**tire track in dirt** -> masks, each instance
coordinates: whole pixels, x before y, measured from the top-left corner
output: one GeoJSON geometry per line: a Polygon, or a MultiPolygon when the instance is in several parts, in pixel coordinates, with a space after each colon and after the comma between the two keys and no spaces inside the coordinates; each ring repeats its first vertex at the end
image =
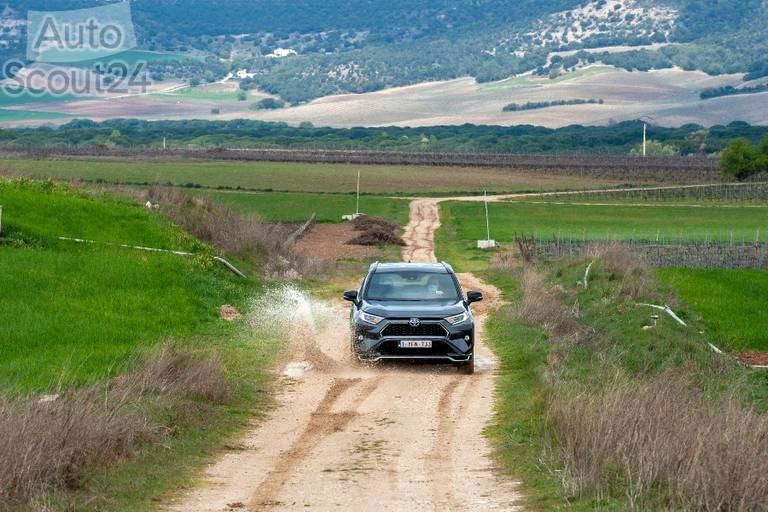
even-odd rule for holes
{"type": "MultiPolygon", "coordinates": [[[[474,306],[476,322],[476,374],[462,375],[451,365],[383,364],[370,367],[353,365],[349,353],[348,308],[340,301],[318,303],[329,318],[319,324],[292,325],[292,341],[287,350],[287,361],[312,363],[313,368],[302,376],[282,379],[276,408],[242,437],[241,441],[207,468],[198,487],[187,492],[168,508],[177,512],[219,512],[235,509],[289,511],[323,511],[418,512],[518,510],[516,483],[500,476],[491,459],[491,447],[482,432],[493,418],[495,358],[482,339],[485,314],[500,302],[499,291],[470,274],[460,274],[463,287],[484,292],[487,300],[474,306]]],[[[418,199],[411,204],[411,219],[405,231],[404,259],[416,262],[434,261],[434,234],[440,224],[438,205],[440,199],[418,199]]]]}
{"type": "Polygon", "coordinates": [[[334,405],[343,393],[363,380],[355,377],[354,379],[335,379],[326,393],[316,410],[312,415],[305,431],[293,446],[278,462],[266,478],[256,490],[248,508],[250,510],[267,510],[280,504],[275,497],[286,481],[289,475],[312,451],[320,440],[331,433],[342,431],[357,414],[354,406],[360,404],[374,391],[378,384],[378,379],[374,379],[366,383],[361,392],[354,400],[351,408],[338,412],[332,411],[334,405]]]}

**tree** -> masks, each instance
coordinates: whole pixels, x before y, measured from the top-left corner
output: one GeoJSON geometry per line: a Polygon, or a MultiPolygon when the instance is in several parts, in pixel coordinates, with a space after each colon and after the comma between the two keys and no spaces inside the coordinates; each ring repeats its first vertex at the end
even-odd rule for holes
{"type": "MultiPolygon", "coordinates": [[[[651,156],[674,156],[679,154],[680,152],[679,148],[671,144],[664,144],[663,142],[655,140],[648,140],[646,144],[646,155],[651,156]]],[[[643,155],[642,144],[638,144],[631,150],[630,154],[634,156],[643,155]]]]}
{"type": "Polygon", "coordinates": [[[766,156],[759,150],[752,145],[748,139],[740,138],[730,142],[727,147],[723,150],[721,158],[721,169],[724,174],[736,177],[739,181],[743,181],[753,175],[758,173],[765,168],[766,156]]]}
{"type": "Polygon", "coordinates": [[[261,100],[251,105],[250,108],[253,110],[268,110],[279,109],[285,107],[285,102],[277,98],[272,98],[268,97],[261,100]]]}
{"type": "Polygon", "coordinates": [[[761,151],[764,157],[768,159],[768,135],[765,135],[762,141],[761,146],[761,151]]]}

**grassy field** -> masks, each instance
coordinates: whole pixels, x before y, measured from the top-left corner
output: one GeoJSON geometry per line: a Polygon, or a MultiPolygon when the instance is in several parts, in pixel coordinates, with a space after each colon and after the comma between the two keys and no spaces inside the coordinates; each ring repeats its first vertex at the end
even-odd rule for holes
{"type": "MultiPolygon", "coordinates": [[[[537,235],[544,239],[558,236],[580,240],[624,240],[633,239],[654,240],[658,238],[662,240],[730,240],[732,235],[734,242],[753,242],[759,230],[762,239],[768,232],[768,210],[748,207],[731,207],[725,208],[716,206],[694,207],[661,205],[657,206],[613,205],[578,205],[529,202],[489,203],[492,238],[504,243],[513,241],[515,234],[537,235]]],[[[486,238],[483,203],[472,204],[449,202],[440,207],[455,220],[458,238],[469,241],[486,238]]]]}
{"type": "Polygon", "coordinates": [[[73,116],[65,114],[52,112],[20,110],[4,109],[0,109],[0,122],[9,122],[31,120],[58,119],[73,117],[73,116]]]}
{"type": "Polygon", "coordinates": [[[706,329],[705,333],[708,339],[725,350],[732,351],[749,350],[768,351],[768,309],[766,305],[768,298],[768,270],[719,270],[664,269],[657,272],[660,279],[678,292],[681,298],[694,310],[706,329]]]}
{"type": "Polygon", "coordinates": [[[63,95],[57,95],[47,92],[33,92],[27,89],[21,89],[4,87],[0,87],[0,107],[25,104],[45,103],[86,99],[86,96],[77,96],[69,94],[63,95]]]}
{"type": "Polygon", "coordinates": [[[87,246],[56,240],[59,235],[102,241],[206,252],[206,248],[167,222],[124,200],[105,197],[94,197],[50,183],[19,183],[0,182],[0,202],[3,206],[4,241],[0,246],[0,327],[0,388],[21,391],[52,389],[60,379],[72,384],[91,382],[119,372],[123,364],[140,349],[168,338],[183,338],[207,329],[218,322],[218,306],[227,302],[237,302],[244,293],[243,286],[218,269],[205,269],[197,260],[171,255],[140,252],[100,245],[87,246]]]}
{"type": "Polygon", "coordinates": [[[459,193],[508,192],[578,189],[608,186],[611,182],[586,178],[537,175],[529,173],[518,173],[505,169],[399,166],[367,166],[336,164],[273,163],[267,162],[161,161],[47,160],[7,160],[0,160],[0,170],[30,176],[68,180],[99,180],[110,183],[196,185],[209,188],[238,188],[261,191],[280,191],[330,193],[354,193],[356,189],[357,171],[361,171],[361,188],[365,194],[408,195],[426,195],[459,193]]]}
{"type": "MultiPolygon", "coordinates": [[[[224,402],[205,400],[198,396],[163,395],[158,398],[151,392],[130,397],[131,413],[146,419],[158,435],[156,442],[136,441],[130,448],[128,457],[112,453],[107,464],[79,468],[86,478],[54,487],[45,497],[46,510],[129,512],[153,510],[173,492],[189,485],[189,477],[221,450],[224,441],[265,413],[270,405],[270,368],[281,348],[285,335],[270,328],[249,328],[245,322],[223,322],[217,309],[226,302],[247,313],[249,297],[265,290],[260,280],[241,281],[206,261],[211,250],[159,216],[126,199],[76,190],[59,184],[0,180],[0,202],[3,206],[3,235],[0,239],[0,387],[0,400],[38,401],[34,393],[59,393],[66,397],[155,360],[157,347],[170,345],[218,365],[231,388],[224,402]],[[136,251],[99,244],[81,245],[57,240],[59,234],[107,241],[187,250],[202,254],[199,259],[136,251]]],[[[35,503],[12,510],[39,510],[35,503]]],[[[6,504],[6,496],[0,496],[0,509],[6,504]]]]}
{"type": "MultiPolygon", "coordinates": [[[[189,189],[190,194],[209,197],[216,202],[227,205],[241,213],[255,214],[266,221],[287,222],[301,222],[307,220],[313,213],[317,213],[317,221],[323,223],[337,223],[342,221],[341,216],[356,212],[356,197],[351,195],[263,192],[214,191],[189,189]]],[[[381,217],[397,221],[401,226],[408,222],[409,200],[370,196],[363,196],[360,200],[360,210],[368,215],[381,217]]]]}

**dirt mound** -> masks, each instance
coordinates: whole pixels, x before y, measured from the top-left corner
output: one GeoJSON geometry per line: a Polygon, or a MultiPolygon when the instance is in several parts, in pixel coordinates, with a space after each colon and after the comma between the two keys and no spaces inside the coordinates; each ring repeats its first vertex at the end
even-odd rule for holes
{"type": "Polygon", "coordinates": [[[399,227],[397,224],[382,218],[364,215],[357,218],[351,223],[356,231],[368,231],[375,228],[378,228],[391,231],[397,231],[399,227]]]}
{"type": "Polygon", "coordinates": [[[348,245],[373,246],[386,245],[391,245],[406,246],[399,233],[399,226],[395,223],[389,221],[378,217],[363,216],[353,220],[353,228],[361,234],[345,243],[348,245]]]}
{"type": "Polygon", "coordinates": [[[384,245],[392,245],[405,246],[405,243],[399,235],[395,232],[380,228],[381,227],[373,227],[360,235],[346,242],[349,245],[373,246],[384,245]]]}

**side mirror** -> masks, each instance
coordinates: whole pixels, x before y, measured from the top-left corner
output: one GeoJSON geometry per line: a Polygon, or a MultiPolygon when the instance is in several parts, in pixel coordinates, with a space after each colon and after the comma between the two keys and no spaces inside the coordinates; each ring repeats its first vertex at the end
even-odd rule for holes
{"type": "Polygon", "coordinates": [[[344,300],[357,304],[358,300],[358,292],[355,290],[351,290],[349,291],[345,291],[343,295],[344,300]]]}
{"type": "Polygon", "coordinates": [[[474,291],[470,291],[468,292],[467,293],[467,298],[466,303],[469,304],[482,301],[484,297],[482,292],[474,291]]]}

